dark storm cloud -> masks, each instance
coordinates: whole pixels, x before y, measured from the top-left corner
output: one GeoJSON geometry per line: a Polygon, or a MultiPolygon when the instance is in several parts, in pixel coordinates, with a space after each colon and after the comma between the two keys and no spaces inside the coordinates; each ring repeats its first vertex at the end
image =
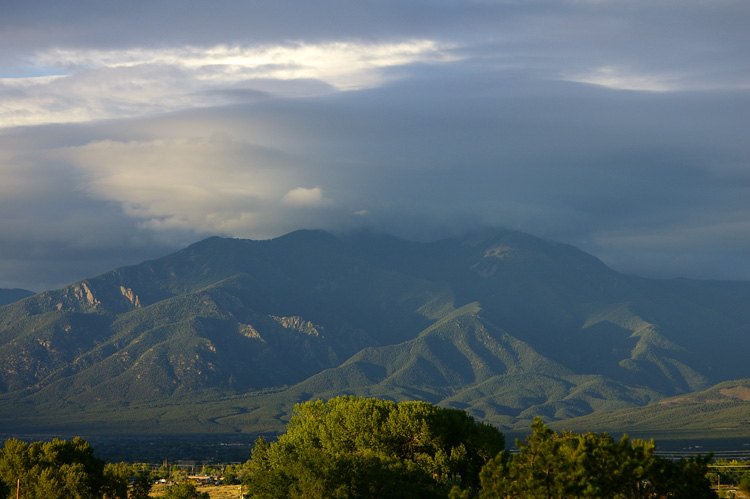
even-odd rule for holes
{"type": "Polygon", "coordinates": [[[0,260],[0,287],[52,288],[117,266],[155,257],[209,234],[262,238],[310,226],[338,230],[366,226],[413,238],[433,239],[483,225],[502,225],[578,245],[620,270],[648,275],[750,279],[750,147],[747,143],[750,74],[747,2],[328,2],[286,2],[191,3],[11,2],[0,17],[0,260]]]}

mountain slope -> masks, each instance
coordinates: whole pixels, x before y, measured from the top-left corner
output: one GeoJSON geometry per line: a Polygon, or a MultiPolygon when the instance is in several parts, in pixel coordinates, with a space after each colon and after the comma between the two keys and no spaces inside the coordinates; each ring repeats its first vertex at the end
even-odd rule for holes
{"type": "Polygon", "coordinates": [[[602,412],[564,421],[565,428],[574,431],[607,431],[611,433],[625,433],[643,438],[649,438],[655,435],[662,437],[701,437],[726,438],[747,437],[750,424],[750,379],[726,381],[703,391],[669,398],[641,407],[631,407],[609,412],[602,412]]]}
{"type": "Polygon", "coordinates": [[[327,370],[297,385],[303,393],[314,393],[326,396],[342,393],[382,397],[415,398],[463,409],[475,416],[501,427],[525,425],[539,415],[551,420],[576,416],[605,408],[613,408],[643,403],[660,398],[658,391],[642,388],[632,388],[600,375],[578,375],[564,366],[538,353],[528,344],[508,334],[483,318],[481,309],[475,302],[453,312],[422,332],[417,338],[398,345],[364,349],[339,367],[327,370]]]}
{"type": "Polygon", "coordinates": [[[268,241],[209,238],[166,257],[121,269],[0,307],[0,422],[10,428],[108,428],[117,421],[120,427],[162,432],[187,431],[257,431],[277,428],[296,401],[347,393],[402,399],[417,398],[460,408],[505,428],[526,425],[535,414],[551,421],[644,404],[706,388],[722,381],[750,377],[744,357],[750,346],[750,283],[643,279],[616,273],[594,257],[567,245],[545,241],[513,231],[487,230],[430,243],[416,243],[365,232],[339,237],[320,231],[299,231],[268,241]]]}
{"type": "Polygon", "coordinates": [[[33,292],[28,290],[15,288],[12,289],[0,288],[0,306],[6,305],[30,296],[34,294],[33,292]]]}

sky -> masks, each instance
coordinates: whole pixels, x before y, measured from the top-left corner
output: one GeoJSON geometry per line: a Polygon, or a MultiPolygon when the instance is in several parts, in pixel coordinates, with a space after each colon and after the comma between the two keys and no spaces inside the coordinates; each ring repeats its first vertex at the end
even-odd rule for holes
{"type": "Polygon", "coordinates": [[[296,229],[375,230],[414,240],[429,241],[488,226],[509,228],[577,246],[620,272],[658,278],[750,279],[750,3],[745,0],[395,1],[216,1],[134,0],[129,2],[5,0],[0,7],[0,287],[42,291],[164,255],[211,235],[257,239],[274,238],[296,229]]]}

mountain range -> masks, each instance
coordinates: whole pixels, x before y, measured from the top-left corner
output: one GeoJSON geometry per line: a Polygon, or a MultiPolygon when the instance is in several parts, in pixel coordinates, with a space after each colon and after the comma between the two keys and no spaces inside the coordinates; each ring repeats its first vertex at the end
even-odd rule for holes
{"type": "Polygon", "coordinates": [[[621,274],[576,248],[508,230],[488,229],[425,244],[367,232],[336,236],[323,231],[297,231],[269,241],[212,237],[162,258],[119,269],[54,290],[21,298],[0,308],[0,426],[12,433],[274,433],[281,432],[295,402],[344,394],[374,396],[398,400],[417,399],[462,409],[505,430],[527,427],[533,417],[605,428],[609,422],[639,421],[635,411],[666,411],[690,401],[718,400],[695,393],[721,393],[725,403],[713,409],[734,408],[733,434],[750,434],[749,410],[750,374],[750,282],[649,279],[621,274]]]}
{"type": "Polygon", "coordinates": [[[0,289],[0,306],[2,306],[25,298],[34,294],[32,291],[27,290],[23,289],[14,288],[12,289],[0,289]]]}

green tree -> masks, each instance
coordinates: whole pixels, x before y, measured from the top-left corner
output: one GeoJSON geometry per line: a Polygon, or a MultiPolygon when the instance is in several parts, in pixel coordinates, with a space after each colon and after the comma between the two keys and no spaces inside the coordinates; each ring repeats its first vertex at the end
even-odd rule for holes
{"type": "Polygon", "coordinates": [[[164,465],[161,465],[153,474],[153,478],[158,479],[167,479],[170,477],[171,473],[172,470],[168,467],[164,465]]]}
{"type": "Polygon", "coordinates": [[[10,484],[12,497],[16,492],[16,488],[19,483],[24,498],[69,499],[93,499],[98,498],[105,483],[104,472],[104,461],[94,457],[93,450],[86,441],[77,437],[70,441],[56,439],[51,442],[34,442],[30,445],[15,439],[7,440],[0,456],[0,479],[10,484]]]}
{"type": "Polygon", "coordinates": [[[10,439],[5,442],[4,447],[0,453],[0,480],[2,480],[10,487],[12,496],[15,497],[17,486],[20,482],[22,490],[26,490],[29,486],[31,468],[31,464],[28,447],[28,443],[15,439],[10,439]]]}
{"type": "Polygon", "coordinates": [[[178,482],[187,481],[188,473],[186,469],[182,469],[178,466],[174,465],[172,468],[170,475],[171,480],[178,482]]]}
{"type": "Polygon", "coordinates": [[[245,477],[244,469],[244,465],[227,465],[222,472],[222,476],[225,484],[234,484],[239,483],[243,481],[245,477]]]}
{"type": "MultiPolygon", "coordinates": [[[[607,434],[565,432],[558,434],[546,426],[537,418],[532,425],[532,434],[523,442],[518,439],[519,454],[501,453],[486,464],[480,474],[481,486],[478,492],[479,498],[536,499],[571,498],[590,499],[687,498],[699,499],[716,497],[706,476],[710,457],[699,457],[673,462],[656,456],[654,443],[630,439],[625,435],[619,442],[607,434]]],[[[466,498],[471,496],[471,490],[453,489],[452,498],[466,498]]]]}
{"type": "Polygon", "coordinates": [[[138,469],[134,466],[133,468],[135,480],[129,491],[128,499],[148,499],[153,483],[149,470],[138,469]]]}
{"type": "Polygon", "coordinates": [[[325,403],[320,400],[297,405],[286,432],[273,444],[260,438],[256,443],[249,466],[249,475],[246,481],[251,497],[275,498],[294,497],[446,497],[452,485],[476,486],[481,465],[504,448],[504,438],[497,429],[482,423],[478,424],[463,411],[441,408],[425,402],[395,402],[369,398],[339,397],[325,403]]]}
{"type": "Polygon", "coordinates": [[[124,463],[106,463],[104,469],[104,483],[101,491],[104,499],[128,499],[128,482],[132,472],[132,468],[124,463]]]}

